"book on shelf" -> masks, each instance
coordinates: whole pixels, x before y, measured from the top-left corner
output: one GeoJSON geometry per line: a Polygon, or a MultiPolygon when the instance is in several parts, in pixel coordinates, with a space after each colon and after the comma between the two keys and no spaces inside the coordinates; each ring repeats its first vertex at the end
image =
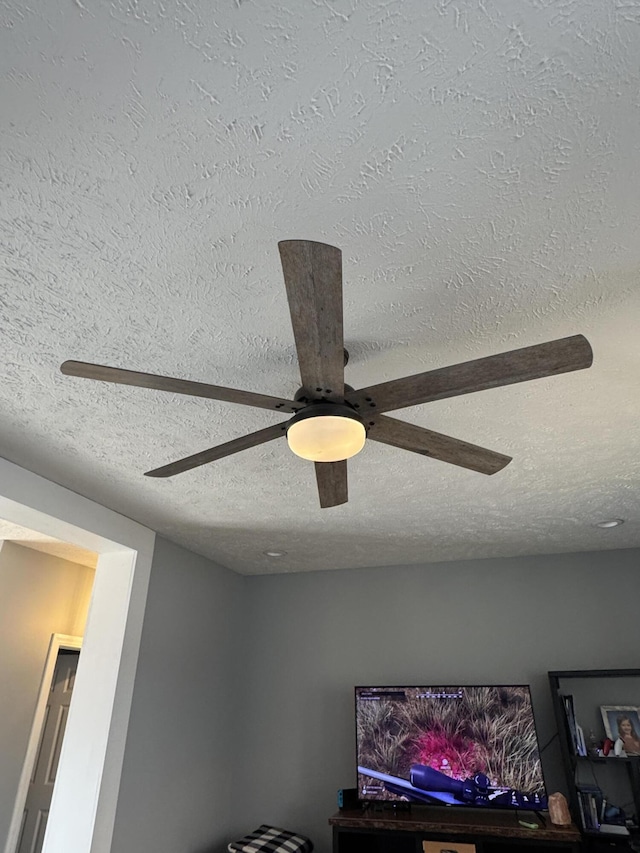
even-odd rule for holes
{"type": "Polygon", "coordinates": [[[600,828],[606,805],[606,801],[600,788],[595,785],[590,785],[580,784],[576,786],[578,802],[583,828],[590,831],[600,831],[600,828]]]}
{"type": "Polygon", "coordinates": [[[561,697],[565,714],[569,736],[569,741],[572,746],[574,753],[579,756],[587,756],[587,750],[583,730],[577,723],[574,704],[572,695],[566,694],[561,697]]]}
{"type": "Polygon", "coordinates": [[[603,834],[631,835],[627,827],[622,825],[616,824],[611,824],[601,823],[599,831],[603,834]]]}

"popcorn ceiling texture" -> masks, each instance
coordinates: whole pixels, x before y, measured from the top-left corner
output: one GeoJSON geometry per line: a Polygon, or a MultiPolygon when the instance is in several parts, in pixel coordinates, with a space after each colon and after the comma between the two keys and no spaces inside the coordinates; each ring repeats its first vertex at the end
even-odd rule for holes
{"type": "Polygon", "coordinates": [[[25,547],[44,552],[68,561],[80,564],[95,569],[97,564],[97,554],[93,552],[75,545],[70,544],[13,523],[0,519],[0,550],[4,541],[10,541],[25,547]]]}
{"type": "Polygon", "coordinates": [[[297,2],[112,0],[5,0],[0,5],[1,130],[0,455],[150,526],[174,541],[245,574],[639,546],[640,542],[640,346],[638,342],[640,250],[640,2],[636,0],[435,0],[301,0],[297,2]],[[349,505],[320,511],[312,465],[292,456],[280,440],[165,481],[143,478],[144,471],[270,424],[279,417],[266,411],[62,377],[58,364],[72,358],[287,396],[300,384],[276,241],[293,237],[331,242],[344,250],[345,335],[351,355],[346,380],[355,387],[581,332],[594,346],[593,369],[408,409],[398,416],[515,457],[508,468],[491,478],[371,442],[350,464],[349,505]],[[610,515],[627,519],[624,527],[604,532],[591,524],[610,515]],[[265,549],[286,550],[286,558],[268,560],[265,549]]]}

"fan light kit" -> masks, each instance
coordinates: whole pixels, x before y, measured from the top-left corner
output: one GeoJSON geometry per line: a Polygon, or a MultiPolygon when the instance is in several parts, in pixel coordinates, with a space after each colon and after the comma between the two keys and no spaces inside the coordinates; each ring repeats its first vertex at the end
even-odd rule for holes
{"type": "Polygon", "coordinates": [[[298,457],[316,462],[337,462],[353,457],[363,449],[366,437],[366,431],[362,420],[355,411],[347,406],[329,403],[320,403],[303,409],[291,419],[287,428],[287,439],[289,447],[298,457]]]}
{"type": "Polygon", "coordinates": [[[589,342],[580,334],[394,380],[355,390],[344,383],[344,368],[348,359],[343,337],[342,254],[338,248],[313,241],[291,240],[278,243],[301,375],[302,386],[292,399],[77,361],[65,361],[61,366],[62,374],[262,408],[294,416],[289,419],[147,472],[146,477],[169,477],[286,435],[289,447],[298,456],[313,461],[321,507],[332,507],[348,502],[347,459],[358,453],[369,439],[491,476],[510,463],[509,456],[384,415],[389,411],[590,367],[594,358],[589,342]]]}

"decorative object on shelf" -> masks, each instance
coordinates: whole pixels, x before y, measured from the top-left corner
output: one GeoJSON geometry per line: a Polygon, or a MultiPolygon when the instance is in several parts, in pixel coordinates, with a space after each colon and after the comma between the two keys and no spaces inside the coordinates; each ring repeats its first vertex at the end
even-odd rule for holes
{"type": "Polygon", "coordinates": [[[549,796],[548,803],[548,808],[551,822],[555,825],[571,825],[571,816],[569,810],[567,801],[564,795],[558,791],[549,796]]]}
{"type": "Polygon", "coordinates": [[[592,728],[589,734],[587,751],[590,756],[595,757],[599,757],[602,753],[602,743],[597,741],[598,740],[592,728]]]}
{"type": "Polygon", "coordinates": [[[630,835],[629,831],[626,826],[626,816],[624,811],[618,807],[610,804],[605,804],[603,811],[603,821],[600,825],[600,832],[603,834],[609,834],[630,835]]]}
{"type": "Polygon", "coordinates": [[[640,706],[605,705],[600,708],[607,738],[614,741],[614,754],[619,757],[625,757],[629,755],[640,755],[640,706]]]}

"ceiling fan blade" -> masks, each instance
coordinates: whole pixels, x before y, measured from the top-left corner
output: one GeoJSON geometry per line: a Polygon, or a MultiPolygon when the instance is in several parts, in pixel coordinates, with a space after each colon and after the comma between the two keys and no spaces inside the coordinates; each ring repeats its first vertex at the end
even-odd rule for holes
{"type": "Polygon", "coordinates": [[[278,243],[298,357],[303,388],[319,398],[342,402],[344,398],[344,356],[342,278],[342,252],[335,247],[311,241],[291,240],[278,243]]]}
{"type": "Polygon", "coordinates": [[[326,508],[346,503],[348,499],[347,460],[337,462],[323,463],[314,463],[321,508],[326,508]]]}
{"type": "Polygon", "coordinates": [[[506,466],[511,461],[511,457],[402,421],[382,415],[376,415],[373,424],[369,426],[368,438],[396,447],[424,455],[488,475],[494,474],[506,466]]]}
{"type": "Polygon", "coordinates": [[[267,442],[286,435],[286,422],[277,424],[233,440],[150,471],[145,472],[145,476],[162,478],[173,476],[238,452],[267,442]]]}
{"type": "Polygon", "coordinates": [[[70,360],[61,365],[61,372],[66,375],[187,395],[217,400],[290,413],[298,411],[303,405],[290,400],[229,388],[197,382],[70,360]]]}
{"type": "Polygon", "coordinates": [[[349,393],[346,398],[348,402],[360,409],[378,412],[384,412],[460,395],[590,367],[594,358],[591,347],[585,336],[577,335],[556,340],[390,381],[349,393]]]}

